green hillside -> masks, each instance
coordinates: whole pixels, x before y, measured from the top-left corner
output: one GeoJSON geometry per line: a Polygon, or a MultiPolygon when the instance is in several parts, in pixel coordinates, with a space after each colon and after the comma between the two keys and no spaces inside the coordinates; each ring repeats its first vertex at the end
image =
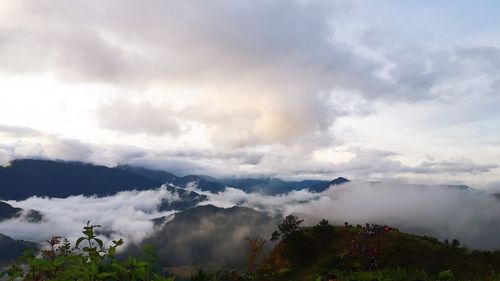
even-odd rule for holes
{"type": "MultiPolygon", "coordinates": [[[[174,250],[174,244],[156,243],[142,254],[138,253],[122,258],[115,258],[116,248],[122,244],[121,239],[113,241],[114,245],[106,248],[95,234],[93,229],[100,226],[87,225],[84,229],[82,238],[75,242],[62,241],[60,237],[56,237],[49,241],[49,247],[42,251],[40,258],[30,254],[18,264],[7,268],[4,277],[23,276],[24,280],[126,280],[145,281],[149,280],[238,281],[260,280],[265,281],[336,281],[340,280],[357,281],[444,281],[459,280],[500,281],[500,252],[472,251],[460,245],[458,240],[441,242],[434,238],[403,233],[391,227],[382,225],[334,226],[323,220],[317,225],[312,227],[301,227],[301,220],[290,214],[277,227],[269,241],[258,235],[244,237],[243,241],[248,242],[246,247],[236,247],[231,254],[235,260],[239,255],[246,264],[235,266],[226,264],[221,267],[214,266],[201,272],[195,264],[172,268],[163,259],[165,251],[174,250]],[[21,270],[23,262],[29,265],[30,271],[21,270]]],[[[212,206],[194,209],[198,213],[210,213],[220,218],[228,218],[235,214],[248,213],[247,209],[218,209],[212,206]],[[219,212],[230,212],[223,216],[219,212]]],[[[216,239],[211,247],[211,251],[224,245],[221,241],[216,239]]],[[[214,256],[207,256],[205,262],[215,264],[213,260],[214,256]]],[[[232,224],[230,220],[226,220],[225,228],[232,224]]],[[[186,236],[188,229],[181,229],[186,236]]],[[[195,218],[190,215],[185,221],[195,218]]],[[[189,242],[196,245],[196,239],[189,242]]],[[[200,247],[196,253],[202,254],[200,247]]]]}
{"type": "Polygon", "coordinates": [[[393,270],[397,269],[407,272],[415,272],[422,276],[430,278],[446,271],[452,272],[457,280],[486,280],[496,273],[500,273],[500,252],[471,251],[464,247],[460,247],[458,240],[446,243],[431,237],[421,236],[404,233],[390,227],[377,225],[353,226],[332,226],[324,222],[316,226],[298,229],[287,236],[268,254],[263,263],[263,271],[269,271],[280,272],[287,271],[287,280],[314,280],[313,277],[333,273],[346,276],[353,272],[370,272],[393,270]]]}

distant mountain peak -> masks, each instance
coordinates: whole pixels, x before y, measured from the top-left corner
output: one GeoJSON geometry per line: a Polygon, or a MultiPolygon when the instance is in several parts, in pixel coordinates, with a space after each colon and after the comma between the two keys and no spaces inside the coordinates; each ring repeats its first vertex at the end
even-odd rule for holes
{"type": "Polygon", "coordinates": [[[213,193],[218,193],[224,191],[226,187],[218,182],[211,181],[205,176],[190,175],[182,176],[177,176],[171,173],[165,171],[149,169],[145,168],[126,165],[121,165],[123,166],[118,166],[118,168],[147,178],[153,180],[161,181],[162,183],[166,183],[176,187],[183,188],[187,188],[189,184],[196,184],[196,188],[202,191],[207,191],[213,193]]]}
{"type": "Polygon", "coordinates": [[[346,178],[342,177],[337,177],[337,178],[331,181],[323,183],[320,183],[309,187],[308,189],[312,192],[318,193],[322,192],[326,190],[331,186],[334,185],[340,185],[351,181],[346,178]]]}

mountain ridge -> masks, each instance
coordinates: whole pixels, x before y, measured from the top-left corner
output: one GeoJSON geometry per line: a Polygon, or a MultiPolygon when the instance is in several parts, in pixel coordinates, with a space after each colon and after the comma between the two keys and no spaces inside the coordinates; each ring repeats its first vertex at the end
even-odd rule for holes
{"type": "Polygon", "coordinates": [[[0,167],[0,198],[6,199],[19,200],[25,199],[32,196],[43,196],[63,198],[73,195],[98,195],[100,196],[113,194],[120,191],[134,189],[143,190],[161,186],[161,182],[152,180],[141,176],[125,172],[118,169],[78,162],[66,162],[45,160],[21,159],[12,161],[10,165],[6,167],[0,167]]]}
{"type": "Polygon", "coordinates": [[[119,165],[115,167],[108,167],[89,163],[32,159],[18,159],[12,161],[9,166],[0,167],[0,199],[7,200],[22,200],[32,196],[51,197],[63,198],[74,195],[82,195],[89,196],[93,195],[102,196],[111,195],[121,191],[133,190],[145,190],[159,187],[165,183],[179,188],[188,189],[192,188],[206,192],[217,193],[223,192],[229,186],[242,190],[248,193],[255,192],[271,195],[283,194],[291,191],[309,188],[314,192],[318,192],[322,187],[329,186],[338,179],[330,182],[319,180],[285,181],[278,178],[226,178],[218,179],[207,176],[191,175],[177,176],[169,172],[128,165],[119,165]]]}

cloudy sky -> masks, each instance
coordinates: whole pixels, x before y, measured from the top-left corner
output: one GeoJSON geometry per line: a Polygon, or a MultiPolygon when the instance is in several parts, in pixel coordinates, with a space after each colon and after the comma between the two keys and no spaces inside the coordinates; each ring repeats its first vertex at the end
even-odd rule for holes
{"type": "Polygon", "coordinates": [[[246,1],[223,0],[217,1],[124,1],[0,0],[0,164],[6,165],[11,159],[33,157],[91,162],[110,166],[123,163],[166,169],[180,174],[241,175],[264,175],[288,178],[330,178],[341,176],[365,180],[391,180],[415,182],[463,183],[481,187],[493,184],[500,179],[500,24],[500,2],[491,0],[477,1],[315,1],[264,0],[246,1]]]}

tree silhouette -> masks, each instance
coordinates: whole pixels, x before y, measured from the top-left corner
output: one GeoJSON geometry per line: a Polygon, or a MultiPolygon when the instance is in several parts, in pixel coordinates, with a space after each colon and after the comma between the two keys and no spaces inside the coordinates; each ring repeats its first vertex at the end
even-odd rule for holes
{"type": "Polygon", "coordinates": [[[274,242],[276,246],[276,243],[279,239],[280,241],[281,236],[279,232],[275,230],[272,234],[271,237],[270,241],[274,242]]]}
{"type": "Polygon", "coordinates": [[[328,220],[324,219],[323,219],[317,224],[320,226],[328,226],[329,224],[328,220]]]}
{"type": "Polygon", "coordinates": [[[281,224],[278,224],[278,228],[280,232],[282,239],[287,239],[290,235],[291,234],[300,229],[300,224],[304,221],[299,219],[297,216],[292,215],[288,215],[281,224]]]}

